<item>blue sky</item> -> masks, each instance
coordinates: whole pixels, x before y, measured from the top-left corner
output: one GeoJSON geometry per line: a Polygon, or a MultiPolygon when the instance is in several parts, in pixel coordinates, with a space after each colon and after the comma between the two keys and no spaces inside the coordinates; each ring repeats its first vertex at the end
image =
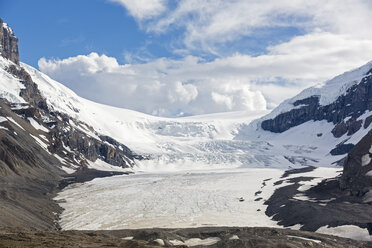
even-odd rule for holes
{"type": "MultiPolygon", "coordinates": [[[[16,34],[19,38],[20,53],[21,60],[37,68],[37,62],[41,57],[58,58],[64,58],[81,54],[87,54],[94,51],[116,57],[121,61],[125,60],[123,54],[126,51],[136,51],[146,44],[147,37],[149,36],[139,30],[134,19],[127,15],[125,9],[119,8],[114,4],[99,0],[66,0],[62,1],[40,0],[33,1],[25,0],[1,0],[0,5],[0,16],[14,29],[16,34]]],[[[166,56],[166,49],[153,49],[153,53],[163,53],[159,56],[166,56]]]]}
{"type": "Polygon", "coordinates": [[[81,96],[102,103],[131,109],[155,115],[168,116],[190,115],[229,111],[259,111],[273,108],[285,99],[294,95],[303,89],[366,63],[372,59],[372,36],[369,25],[372,14],[372,2],[367,0],[342,1],[330,0],[326,4],[320,0],[307,1],[303,0],[235,0],[231,1],[217,0],[68,0],[61,1],[45,0],[0,0],[0,17],[12,27],[19,39],[21,61],[33,66],[72,89],[81,96]]]}
{"type": "MultiPolygon", "coordinates": [[[[125,8],[120,8],[119,4],[103,0],[66,0],[62,1],[40,0],[0,0],[0,16],[12,26],[20,40],[20,55],[22,61],[36,67],[38,61],[41,57],[54,58],[64,58],[94,52],[115,57],[121,63],[127,63],[126,53],[134,55],[135,62],[142,62],[141,60],[148,60],[161,57],[176,58],[183,57],[173,51],[174,47],[183,48],[182,39],[183,27],[172,29],[168,32],[160,34],[148,32],[140,28],[139,24],[125,8]]],[[[266,47],[285,41],[301,33],[301,30],[295,27],[266,27],[255,30],[254,34],[243,36],[231,41],[219,45],[219,55],[206,51],[188,51],[187,54],[199,55],[208,61],[218,57],[231,55],[237,52],[254,55],[258,55],[266,52],[266,47]]]]}

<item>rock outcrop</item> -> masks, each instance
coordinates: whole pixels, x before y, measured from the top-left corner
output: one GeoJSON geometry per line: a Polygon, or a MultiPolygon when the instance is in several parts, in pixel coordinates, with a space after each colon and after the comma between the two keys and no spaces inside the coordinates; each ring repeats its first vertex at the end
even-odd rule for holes
{"type": "MultiPolygon", "coordinates": [[[[296,101],[293,105],[297,107],[287,112],[279,114],[273,119],[269,119],[262,122],[261,127],[265,130],[277,133],[281,133],[291,128],[312,120],[317,121],[325,120],[336,125],[332,131],[334,137],[338,138],[345,134],[351,135],[358,131],[362,126],[362,121],[357,119],[367,111],[372,111],[372,75],[369,71],[361,80],[359,84],[354,85],[347,90],[346,94],[339,96],[336,101],[328,105],[323,106],[319,104],[319,96],[312,96],[308,98],[296,101]]],[[[368,127],[371,121],[370,119],[367,125],[366,123],[364,128],[368,127]]]]}
{"type": "MultiPolygon", "coordinates": [[[[349,190],[351,195],[363,197],[372,189],[372,131],[371,131],[361,139],[355,146],[348,155],[344,167],[343,173],[340,179],[340,187],[345,190],[349,190]]],[[[370,200],[366,199],[367,202],[372,202],[372,197],[370,200]]]]}
{"type": "MultiPolygon", "coordinates": [[[[358,119],[366,112],[372,110],[372,75],[370,70],[361,80],[359,83],[354,85],[347,90],[345,94],[339,96],[333,103],[326,105],[320,105],[319,100],[319,96],[313,96],[293,102],[294,108],[287,112],[281,113],[272,119],[264,120],[261,124],[262,129],[276,133],[281,133],[286,131],[293,127],[297,126],[309,121],[320,121],[324,120],[333,123],[334,127],[332,133],[334,137],[339,138],[344,135],[350,136],[356,133],[362,128],[368,129],[372,121],[372,116],[366,117],[363,125],[363,119],[358,119]]],[[[338,155],[347,154],[355,145],[346,143],[344,139],[338,146],[334,148],[330,147],[330,153],[333,155],[338,155]]]]}
{"type": "Polygon", "coordinates": [[[18,43],[18,39],[14,34],[14,33],[10,27],[5,23],[4,23],[2,19],[0,17],[0,50],[1,56],[2,56],[12,61],[16,64],[19,65],[19,56],[18,43]]]}

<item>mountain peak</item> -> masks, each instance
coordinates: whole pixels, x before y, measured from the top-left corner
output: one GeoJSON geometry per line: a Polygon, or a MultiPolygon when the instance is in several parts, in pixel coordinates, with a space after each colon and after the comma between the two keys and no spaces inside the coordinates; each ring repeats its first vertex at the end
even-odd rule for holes
{"type": "Polygon", "coordinates": [[[5,58],[10,60],[16,64],[19,65],[19,56],[18,43],[18,39],[14,34],[13,30],[0,18],[0,52],[1,56],[5,58]]]}

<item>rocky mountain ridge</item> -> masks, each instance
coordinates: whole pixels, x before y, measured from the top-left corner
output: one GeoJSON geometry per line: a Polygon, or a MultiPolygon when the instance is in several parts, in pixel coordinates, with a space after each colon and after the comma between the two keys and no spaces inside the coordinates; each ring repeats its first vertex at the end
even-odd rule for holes
{"type": "Polygon", "coordinates": [[[0,19],[0,50],[1,56],[10,60],[16,64],[19,65],[19,58],[18,43],[18,39],[14,34],[12,30],[7,24],[3,22],[1,18],[0,19]]]}
{"type": "MultiPolygon", "coordinates": [[[[326,120],[327,122],[331,122],[335,125],[332,131],[334,137],[339,138],[346,134],[350,136],[357,132],[361,128],[367,129],[372,121],[372,115],[368,116],[363,125],[363,120],[359,119],[358,118],[367,112],[372,110],[372,69],[365,74],[365,75],[358,84],[356,84],[348,89],[345,94],[338,97],[333,103],[323,106],[319,102],[319,96],[311,96],[307,98],[295,101],[293,104],[294,108],[287,112],[282,113],[271,119],[264,120],[261,124],[262,129],[268,131],[276,133],[282,133],[293,127],[297,126],[309,121],[317,121],[326,120]]],[[[344,142],[341,142],[339,147],[330,152],[336,155],[347,154],[353,146],[344,142]],[[341,145],[344,149],[340,149],[341,145]]]]}
{"type": "MultiPolygon", "coordinates": [[[[272,118],[266,118],[259,124],[263,130],[275,133],[284,133],[293,128],[298,127],[305,123],[314,122],[325,121],[333,125],[331,132],[333,137],[342,141],[334,147],[329,147],[329,151],[330,155],[345,155],[345,157],[341,162],[343,169],[342,175],[338,179],[339,188],[347,192],[352,196],[363,198],[366,203],[372,202],[371,198],[372,182],[372,165],[371,161],[372,151],[372,133],[371,129],[372,115],[372,62],[360,68],[348,73],[357,75],[354,80],[348,79],[344,80],[337,78],[339,84],[345,84],[346,89],[343,93],[338,95],[332,102],[325,104],[321,103],[321,95],[313,94],[307,94],[306,90],[294,98],[293,107],[289,110],[280,112],[272,118]],[[351,144],[350,140],[353,135],[360,131],[365,134],[351,144]],[[308,95],[302,99],[301,95],[308,95]]],[[[318,133],[317,136],[321,137],[324,133],[318,133]]]]}
{"type": "Polygon", "coordinates": [[[110,164],[124,168],[129,168],[134,165],[133,158],[141,158],[134,154],[124,145],[107,136],[100,135],[92,128],[82,122],[72,118],[63,113],[54,111],[52,107],[48,106],[47,102],[38,89],[38,86],[33,82],[31,77],[22,67],[12,64],[6,69],[10,74],[19,79],[25,88],[20,90],[20,95],[28,104],[13,109],[16,113],[26,119],[32,118],[40,125],[47,129],[49,129],[46,136],[50,144],[47,149],[54,154],[66,159],[69,165],[79,166],[83,164],[87,164],[87,160],[94,161],[101,159],[110,164]]]}

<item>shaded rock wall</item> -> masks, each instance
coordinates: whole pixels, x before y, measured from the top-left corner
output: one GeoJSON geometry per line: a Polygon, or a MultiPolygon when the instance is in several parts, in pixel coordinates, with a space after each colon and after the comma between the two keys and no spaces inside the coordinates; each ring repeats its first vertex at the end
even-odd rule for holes
{"type": "Polygon", "coordinates": [[[11,29],[4,24],[2,19],[0,17],[0,52],[2,56],[12,61],[16,64],[19,65],[19,57],[18,44],[18,40],[15,36],[11,29]]]}
{"type": "Polygon", "coordinates": [[[364,196],[369,190],[372,190],[372,148],[372,130],[367,135],[362,138],[360,142],[358,142],[348,155],[344,167],[343,173],[340,180],[340,186],[342,189],[349,190],[352,195],[360,196],[364,196]],[[367,173],[371,172],[371,174],[367,173]]]}
{"type": "MultiPolygon", "coordinates": [[[[367,110],[372,110],[372,75],[368,74],[360,81],[360,83],[349,88],[345,94],[338,97],[336,101],[331,104],[324,106],[319,105],[319,96],[314,96],[294,102],[293,106],[299,106],[299,108],[293,109],[287,112],[280,114],[273,119],[266,120],[262,122],[261,127],[265,130],[277,133],[281,133],[291,128],[312,120],[316,121],[325,120],[336,125],[332,132],[335,137],[340,137],[345,134],[351,135],[358,131],[362,126],[362,121],[356,119],[360,116],[367,110]],[[345,117],[350,117],[346,122],[345,117]]],[[[366,122],[364,128],[367,128],[372,120],[370,117],[366,122]]]]}

